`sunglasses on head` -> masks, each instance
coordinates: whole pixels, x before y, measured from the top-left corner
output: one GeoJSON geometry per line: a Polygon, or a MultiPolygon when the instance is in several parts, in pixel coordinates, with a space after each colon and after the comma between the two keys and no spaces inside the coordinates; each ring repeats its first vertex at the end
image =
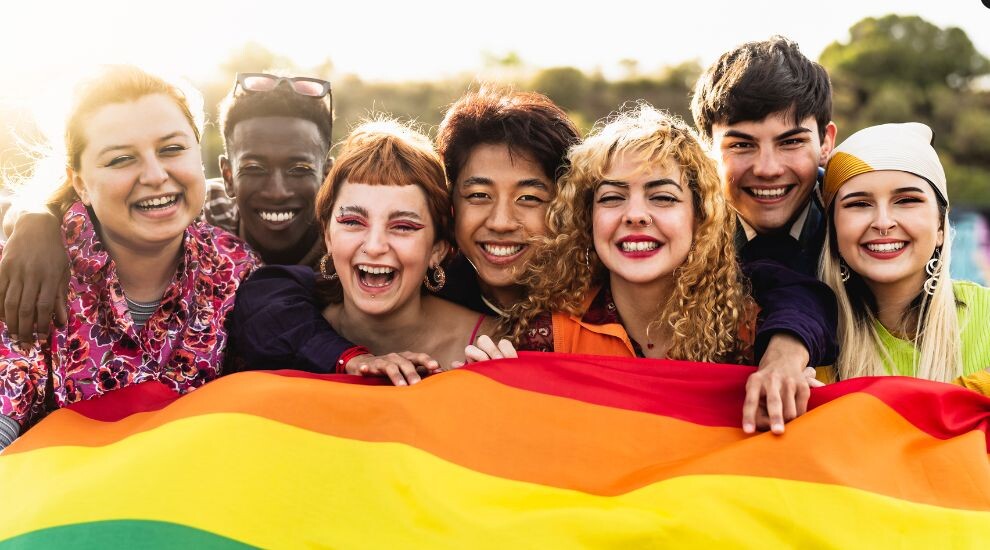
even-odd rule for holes
{"type": "Polygon", "coordinates": [[[235,83],[248,92],[265,92],[273,90],[283,82],[287,82],[295,93],[305,96],[317,98],[325,97],[331,90],[330,82],[318,78],[302,77],[284,77],[263,73],[237,73],[235,83]]]}

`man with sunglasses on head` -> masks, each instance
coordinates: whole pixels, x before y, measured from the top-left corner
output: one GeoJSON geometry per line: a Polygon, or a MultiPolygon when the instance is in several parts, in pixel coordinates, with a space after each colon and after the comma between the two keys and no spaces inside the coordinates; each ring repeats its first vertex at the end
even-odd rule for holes
{"type": "Polygon", "coordinates": [[[222,178],[208,182],[208,198],[205,213],[207,221],[231,231],[249,243],[265,262],[271,264],[302,264],[316,267],[324,251],[322,236],[315,218],[314,202],[316,193],[330,168],[328,154],[331,142],[332,117],[329,81],[305,77],[285,78],[262,73],[243,73],[238,75],[234,87],[220,104],[219,124],[224,138],[225,154],[219,159],[222,178]]]}
{"type": "MultiPolygon", "coordinates": [[[[220,159],[222,177],[208,182],[204,217],[208,222],[228,230],[248,242],[266,263],[317,265],[324,251],[323,240],[314,212],[315,195],[329,169],[332,117],[329,81],[305,77],[283,77],[261,73],[238,74],[234,86],[221,103],[220,123],[226,151],[220,159]]],[[[67,284],[68,262],[61,239],[59,218],[47,212],[26,212],[3,224],[11,231],[0,266],[0,310],[11,334],[28,343],[36,337],[46,341],[52,315],[58,324],[65,322],[65,291],[67,284]]]]}

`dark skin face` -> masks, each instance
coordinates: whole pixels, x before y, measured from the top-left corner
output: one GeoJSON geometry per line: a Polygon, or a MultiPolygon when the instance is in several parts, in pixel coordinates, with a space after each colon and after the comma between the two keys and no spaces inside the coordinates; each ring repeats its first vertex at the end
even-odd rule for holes
{"type": "Polygon", "coordinates": [[[327,148],[316,124],[306,119],[287,117],[258,117],[238,122],[227,142],[228,156],[220,157],[220,166],[228,195],[235,197],[240,217],[240,234],[261,256],[266,263],[294,264],[299,262],[321,237],[315,218],[315,196],[328,171],[327,148]]]}

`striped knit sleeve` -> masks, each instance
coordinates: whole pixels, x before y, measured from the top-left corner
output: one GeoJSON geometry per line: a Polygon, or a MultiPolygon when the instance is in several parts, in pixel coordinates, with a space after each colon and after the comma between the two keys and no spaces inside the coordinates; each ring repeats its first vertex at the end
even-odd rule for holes
{"type": "Polygon", "coordinates": [[[11,444],[18,436],[20,431],[20,427],[18,423],[12,419],[6,416],[0,415],[0,451],[11,444]]]}
{"type": "Polygon", "coordinates": [[[959,310],[960,336],[961,340],[964,369],[964,375],[968,375],[990,368],[990,288],[966,281],[954,281],[953,288],[957,301],[963,304],[959,310]]]}

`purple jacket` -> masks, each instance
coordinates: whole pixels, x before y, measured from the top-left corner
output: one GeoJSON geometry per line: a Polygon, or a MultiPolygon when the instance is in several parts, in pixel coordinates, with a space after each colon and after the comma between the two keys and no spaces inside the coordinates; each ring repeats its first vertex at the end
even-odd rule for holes
{"type": "MultiPolygon", "coordinates": [[[[321,308],[314,296],[316,274],[308,266],[273,266],[260,268],[241,286],[233,313],[232,339],[235,350],[247,369],[295,369],[319,373],[333,372],[337,360],[342,353],[355,345],[336,333],[322,316],[321,308]]],[[[772,335],[781,332],[793,334],[808,348],[811,366],[831,364],[837,356],[836,340],[837,307],[834,295],[824,283],[770,260],[744,262],[743,269],[751,279],[754,297],[761,309],[754,349],[757,361],[761,358],[772,335]]],[[[462,268],[460,259],[455,259],[449,276],[442,297],[473,309],[481,308],[480,289],[472,273],[462,268]]]]}

